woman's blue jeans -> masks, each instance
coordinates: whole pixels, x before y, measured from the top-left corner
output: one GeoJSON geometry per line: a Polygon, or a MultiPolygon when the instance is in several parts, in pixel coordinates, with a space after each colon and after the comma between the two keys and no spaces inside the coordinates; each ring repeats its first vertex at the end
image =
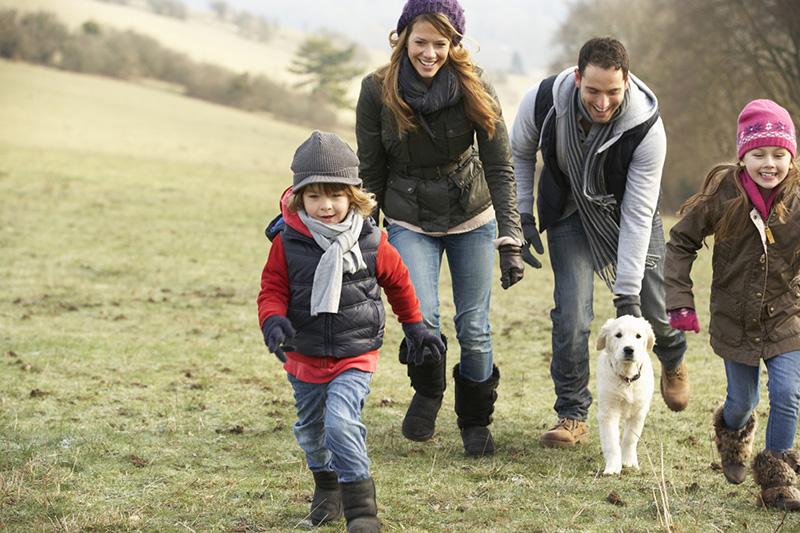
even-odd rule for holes
{"type": "Polygon", "coordinates": [[[456,311],[454,319],[457,338],[460,346],[460,374],[465,378],[474,382],[484,382],[492,375],[493,357],[489,319],[490,301],[495,252],[493,241],[496,237],[496,222],[493,220],[487,224],[465,233],[433,237],[412,231],[395,224],[388,225],[389,241],[399,252],[408,270],[419,301],[425,324],[434,333],[440,333],[439,278],[443,253],[446,254],[451,277],[453,297],[456,311]]]}
{"type": "MultiPolygon", "coordinates": [[[[577,211],[547,229],[548,248],[554,276],[554,296],[555,306],[550,315],[553,323],[551,373],[557,397],[554,407],[559,417],[580,420],[586,419],[592,398],[589,388],[589,347],[588,342],[593,314],[594,273],[590,246],[577,211]]],[[[671,370],[679,365],[687,348],[684,333],[670,327],[666,313],[664,277],[665,240],[660,215],[656,214],[653,221],[648,253],[661,259],[653,266],[645,269],[640,296],[642,313],[652,326],[656,337],[654,352],[664,367],[671,370]]]]}
{"type": "Polygon", "coordinates": [[[287,373],[293,389],[298,419],[293,428],[298,443],[305,453],[308,466],[311,471],[336,471],[339,482],[351,482],[370,478],[368,457],[366,447],[366,428],[360,416],[370,390],[371,373],[350,368],[327,383],[306,383],[287,373]]]}
{"type": "MultiPolygon", "coordinates": [[[[770,406],[766,432],[766,449],[784,451],[793,447],[798,423],[798,411],[800,407],[800,351],[792,351],[765,360],[768,376],[767,386],[770,406]]],[[[760,399],[759,390],[760,366],[751,366],[726,360],[724,361],[727,380],[727,394],[723,409],[723,416],[727,427],[738,430],[746,424],[760,399]]]]}

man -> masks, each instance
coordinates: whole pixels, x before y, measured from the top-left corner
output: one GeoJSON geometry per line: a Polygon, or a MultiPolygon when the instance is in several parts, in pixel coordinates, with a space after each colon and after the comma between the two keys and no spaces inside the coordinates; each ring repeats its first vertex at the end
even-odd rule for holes
{"type": "Polygon", "coordinates": [[[589,375],[588,340],[592,318],[593,273],[597,273],[613,293],[617,316],[628,314],[646,317],[657,335],[654,351],[662,364],[660,387],[666,405],[675,412],[686,408],[690,394],[684,355],[687,343],[682,332],[670,328],[666,314],[663,275],[665,248],[662,222],[658,210],[661,177],[666,151],[666,136],[655,96],[643,82],[630,73],[627,51],[619,41],[609,38],[595,38],[583,44],[577,65],[543,81],[523,98],[511,134],[519,206],[526,242],[523,256],[534,268],[542,265],[528,248],[544,253],[533,213],[533,193],[536,152],[541,149],[543,166],[538,185],[539,231],[547,231],[549,253],[555,281],[554,296],[551,374],[555,386],[558,423],[540,437],[540,442],[547,447],[569,447],[588,438],[586,420],[592,397],[588,389],[589,375]]]}

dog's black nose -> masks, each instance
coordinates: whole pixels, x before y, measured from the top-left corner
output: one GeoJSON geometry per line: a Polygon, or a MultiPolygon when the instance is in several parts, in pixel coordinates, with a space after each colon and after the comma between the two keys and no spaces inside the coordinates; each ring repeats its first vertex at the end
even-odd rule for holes
{"type": "Polygon", "coordinates": [[[629,346],[627,346],[623,348],[624,358],[627,359],[632,360],[634,357],[634,348],[629,346]]]}

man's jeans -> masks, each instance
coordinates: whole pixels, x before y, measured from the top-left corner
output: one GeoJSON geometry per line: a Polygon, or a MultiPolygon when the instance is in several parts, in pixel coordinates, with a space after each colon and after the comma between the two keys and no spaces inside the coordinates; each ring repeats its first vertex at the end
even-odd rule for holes
{"type": "MultiPolygon", "coordinates": [[[[593,314],[593,292],[594,274],[590,247],[577,211],[547,229],[548,248],[555,281],[554,293],[555,307],[550,314],[553,323],[551,373],[557,397],[554,407],[560,418],[585,420],[593,398],[588,388],[589,378],[589,357],[588,342],[593,314]]],[[[684,333],[669,327],[665,306],[664,269],[665,244],[662,220],[657,213],[654,218],[648,253],[660,258],[653,269],[649,266],[645,269],[640,296],[643,316],[650,322],[656,337],[654,351],[664,367],[671,370],[679,365],[686,350],[686,343],[684,333]]]]}
{"type": "Polygon", "coordinates": [[[460,372],[463,377],[474,382],[484,382],[492,375],[493,361],[492,345],[489,320],[490,300],[495,251],[493,241],[496,237],[496,222],[493,220],[487,224],[465,233],[433,237],[412,231],[395,224],[388,225],[388,240],[399,252],[410,273],[411,280],[417,295],[426,327],[434,333],[440,333],[439,291],[439,278],[443,253],[446,253],[451,276],[453,296],[456,312],[454,319],[457,336],[461,350],[460,361],[460,372]]]}
{"type": "Polygon", "coordinates": [[[298,419],[293,428],[298,443],[305,453],[308,466],[311,471],[335,471],[340,482],[351,482],[370,478],[366,441],[366,428],[361,421],[360,414],[370,390],[371,373],[352,369],[341,373],[329,383],[306,383],[287,373],[288,378],[293,388],[298,419]]]}
{"type": "MultiPolygon", "coordinates": [[[[781,451],[793,448],[798,422],[798,410],[800,406],[800,351],[792,351],[765,360],[768,376],[767,386],[770,406],[766,434],[766,449],[781,451]]],[[[727,427],[735,429],[743,427],[759,402],[759,384],[760,366],[751,366],[724,360],[727,379],[727,394],[723,409],[723,416],[727,427]]]]}

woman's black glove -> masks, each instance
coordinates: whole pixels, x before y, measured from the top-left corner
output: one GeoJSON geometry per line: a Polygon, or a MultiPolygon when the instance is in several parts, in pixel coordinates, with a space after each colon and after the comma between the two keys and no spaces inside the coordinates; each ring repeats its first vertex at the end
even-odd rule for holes
{"type": "Polygon", "coordinates": [[[286,362],[286,357],[283,351],[282,346],[286,340],[292,339],[296,333],[289,320],[285,317],[278,315],[273,315],[266,319],[262,327],[263,334],[265,343],[269,351],[274,354],[282,362],[286,362]]]}
{"type": "Polygon", "coordinates": [[[541,268],[542,264],[530,251],[531,245],[540,256],[544,251],[540,235],[537,229],[535,219],[533,215],[528,213],[521,213],[521,221],[525,242],[522,251],[522,257],[524,261],[534,268],[541,268]]]}
{"type": "Polygon", "coordinates": [[[504,244],[499,247],[500,259],[501,281],[502,288],[506,289],[518,282],[523,278],[524,270],[524,264],[521,253],[521,247],[513,244],[504,244]]]}
{"type": "Polygon", "coordinates": [[[440,361],[446,349],[445,345],[439,336],[431,333],[425,327],[422,322],[416,322],[414,323],[404,323],[402,326],[406,339],[406,344],[408,348],[407,362],[418,366],[423,364],[426,357],[426,352],[435,361],[440,361]]]}

